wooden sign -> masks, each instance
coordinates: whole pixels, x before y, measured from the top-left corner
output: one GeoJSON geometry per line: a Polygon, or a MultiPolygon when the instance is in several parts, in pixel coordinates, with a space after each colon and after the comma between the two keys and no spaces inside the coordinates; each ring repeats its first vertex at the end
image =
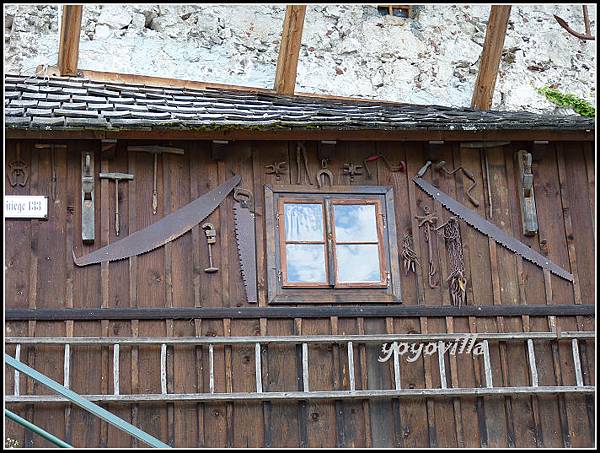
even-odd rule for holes
{"type": "Polygon", "coordinates": [[[5,218],[17,218],[29,219],[33,218],[38,219],[48,219],[48,196],[39,196],[5,195],[4,210],[4,214],[5,218]]]}

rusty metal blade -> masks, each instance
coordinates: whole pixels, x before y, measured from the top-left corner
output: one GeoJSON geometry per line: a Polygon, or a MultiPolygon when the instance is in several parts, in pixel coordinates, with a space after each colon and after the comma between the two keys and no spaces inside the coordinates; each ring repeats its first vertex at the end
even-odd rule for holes
{"type": "Polygon", "coordinates": [[[517,239],[508,235],[495,225],[491,223],[472,210],[461,204],[420,177],[414,177],[413,181],[422,189],[450,211],[480,232],[494,240],[513,252],[533,263],[548,270],[558,276],[569,281],[573,282],[573,275],[561,267],[553,263],[546,257],[542,255],[517,239]]]}
{"type": "Polygon", "coordinates": [[[157,248],[179,237],[188,231],[212,213],[240,181],[241,177],[236,175],[221,185],[158,221],[141,230],[137,231],[122,239],[79,258],[76,257],[73,250],[73,258],[76,266],[84,266],[97,263],[115,261],[142,254],[157,248]]]}
{"type": "Polygon", "coordinates": [[[247,300],[250,303],[257,303],[256,258],[256,246],[254,213],[252,213],[248,207],[243,207],[237,200],[234,204],[234,210],[235,232],[242,276],[246,292],[247,300]]]}

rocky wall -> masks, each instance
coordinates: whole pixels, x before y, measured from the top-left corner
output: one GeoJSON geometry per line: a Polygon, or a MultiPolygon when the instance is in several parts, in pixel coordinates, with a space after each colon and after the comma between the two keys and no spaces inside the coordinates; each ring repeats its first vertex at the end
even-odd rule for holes
{"type": "MultiPolygon", "coordinates": [[[[301,48],[296,91],[391,100],[410,103],[469,107],[484,39],[489,5],[417,5],[411,18],[384,15],[373,5],[308,5],[301,48]]],[[[150,75],[251,86],[272,87],[285,8],[283,4],[267,5],[86,5],[83,13],[79,67],[94,70],[150,75]]],[[[596,41],[582,41],[570,35],[557,24],[552,15],[560,15],[575,29],[584,31],[581,5],[514,5],[512,10],[492,108],[503,110],[556,111],[555,107],[536,92],[536,88],[550,85],[595,103],[596,41]]],[[[56,64],[61,7],[57,5],[5,5],[5,52],[4,69],[6,73],[33,74],[38,64],[56,64]]],[[[596,6],[589,5],[592,31],[596,30],[596,6]]]]}

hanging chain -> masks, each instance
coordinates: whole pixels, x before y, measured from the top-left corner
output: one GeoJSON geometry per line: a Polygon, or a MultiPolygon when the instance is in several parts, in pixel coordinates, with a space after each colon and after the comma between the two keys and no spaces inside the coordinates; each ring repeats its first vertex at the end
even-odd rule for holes
{"type": "Polygon", "coordinates": [[[425,240],[428,245],[428,283],[431,288],[435,288],[439,286],[439,282],[434,278],[437,271],[436,270],[433,255],[434,246],[433,241],[435,236],[431,234],[432,229],[435,229],[435,225],[439,218],[432,212],[428,206],[424,206],[423,209],[425,215],[421,216],[414,216],[419,222],[419,227],[425,225],[425,240]]]}
{"type": "Polygon", "coordinates": [[[459,307],[466,304],[466,290],[467,280],[465,276],[464,261],[458,219],[452,216],[445,224],[437,228],[437,230],[442,229],[442,234],[445,240],[450,264],[450,273],[447,279],[449,283],[449,288],[452,299],[452,304],[459,307]]]}
{"type": "Polygon", "coordinates": [[[408,275],[409,271],[416,273],[416,266],[418,263],[416,252],[414,250],[412,234],[408,231],[404,234],[403,243],[402,254],[405,272],[405,275],[408,275]]]}

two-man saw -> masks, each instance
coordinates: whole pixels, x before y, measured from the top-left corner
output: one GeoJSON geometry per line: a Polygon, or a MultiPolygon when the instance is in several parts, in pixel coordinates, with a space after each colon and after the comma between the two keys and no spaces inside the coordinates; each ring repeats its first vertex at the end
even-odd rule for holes
{"type": "Polygon", "coordinates": [[[422,178],[427,168],[432,164],[429,160],[426,165],[417,173],[413,180],[421,189],[438,201],[446,208],[458,217],[485,235],[491,238],[516,254],[566,280],[573,282],[573,275],[561,267],[552,262],[547,258],[515,238],[508,235],[495,225],[480,216],[474,211],[461,204],[422,178]]]}
{"type": "Polygon", "coordinates": [[[155,249],[179,237],[194,227],[214,211],[234,188],[240,183],[241,179],[240,175],[235,175],[223,184],[145,228],[135,232],[124,238],[79,258],[76,257],[73,250],[73,258],[76,266],[84,266],[97,263],[116,261],[145,253],[155,249]]]}
{"type": "Polygon", "coordinates": [[[255,220],[255,214],[251,211],[252,203],[252,194],[248,190],[235,187],[233,197],[235,201],[233,208],[234,212],[235,232],[242,276],[245,288],[248,303],[257,303],[257,280],[256,251],[255,220]]]}

